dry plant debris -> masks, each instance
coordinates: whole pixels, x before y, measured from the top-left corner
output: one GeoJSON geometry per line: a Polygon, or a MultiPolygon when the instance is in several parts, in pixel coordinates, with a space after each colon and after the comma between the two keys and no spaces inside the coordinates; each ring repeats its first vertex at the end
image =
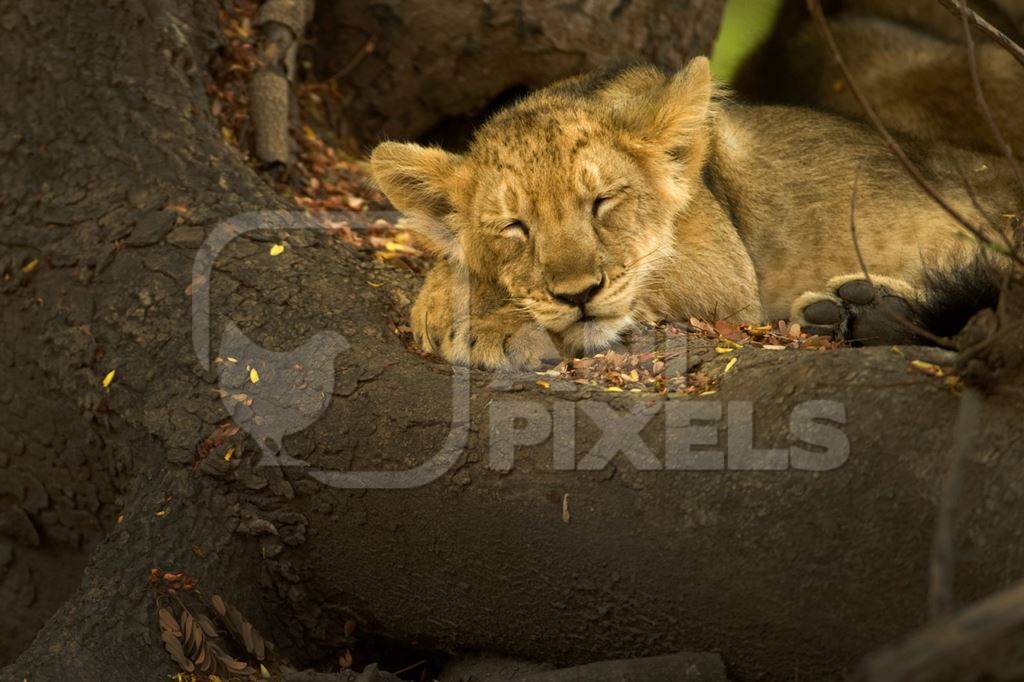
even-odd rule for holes
{"type": "Polygon", "coordinates": [[[563,362],[548,370],[537,373],[541,378],[535,382],[541,389],[550,389],[553,381],[569,381],[576,384],[598,388],[610,393],[622,392],[685,395],[711,395],[721,377],[735,370],[739,359],[732,357],[725,361],[724,369],[718,374],[707,371],[701,362],[689,363],[686,355],[695,350],[685,341],[689,337],[711,341],[716,355],[728,356],[745,347],[769,350],[833,350],[843,344],[824,337],[809,335],[801,331],[798,325],[791,325],[781,321],[775,325],[736,325],[722,321],[713,324],[692,318],[687,325],[663,325],[647,330],[663,340],[659,348],[621,352],[612,350],[587,358],[578,358],[563,362]]]}
{"type": "Polygon", "coordinates": [[[157,620],[163,642],[168,654],[181,670],[177,679],[218,681],[223,676],[233,679],[243,678],[254,679],[269,677],[270,673],[265,664],[274,648],[239,611],[218,595],[211,595],[208,605],[197,596],[196,580],[181,572],[168,572],[155,567],[150,570],[149,585],[155,594],[157,620]],[[212,611],[217,621],[207,615],[202,611],[212,611]]]}
{"type": "MultiPolygon", "coordinates": [[[[299,122],[291,129],[296,161],[288,168],[261,168],[250,152],[253,135],[247,86],[251,74],[258,66],[254,18],[259,4],[253,0],[233,0],[219,15],[224,45],[211,64],[206,88],[213,113],[225,141],[233,146],[279,192],[322,223],[328,232],[341,241],[372,253],[374,258],[420,273],[427,265],[423,252],[415,246],[411,234],[382,219],[360,221],[358,229],[353,228],[353,220],[340,216],[390,208],[383,196],[373,190],[360,163],[344,154],[331,140],[334,136],[331,111],[338,109],[343,95],[336,80],[302,83],[296,89],[299,122]]],[[[270,256],[281,255],[286,245],[279,244],[272,246],[270,256]]]]}

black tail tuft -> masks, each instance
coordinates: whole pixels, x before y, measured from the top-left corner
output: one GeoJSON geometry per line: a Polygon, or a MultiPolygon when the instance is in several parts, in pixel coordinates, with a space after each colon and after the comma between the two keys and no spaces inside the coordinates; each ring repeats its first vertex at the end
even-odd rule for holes
{"type": "Polygon", "coordinates": [[[953,337],[963,329],[973,316],[982,310],[995,307],[999,299],[1001,288],[997,268],[979,256],[972,260],[950,269],[926,271],[924,278],[925,298],[917,310],[917,322],[926,330],[943,337],[953,337]]]}

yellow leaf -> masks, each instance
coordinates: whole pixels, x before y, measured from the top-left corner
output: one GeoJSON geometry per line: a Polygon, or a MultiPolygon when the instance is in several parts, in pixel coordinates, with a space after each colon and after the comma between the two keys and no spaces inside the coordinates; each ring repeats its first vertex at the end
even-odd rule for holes
{"type": "Polygon", "coordinates": [[[409,254],[417,255],[420,252],[414,248],[408,246],[397,241],[388,241],[385,245],[385,249],[390,252],[408,253],[409,254]]]}
{"type": "Polygon", "coordinates": [[[708,396],[713,395],[717,393],[717,390],[710,390],[704,392],[699,395],[704,396],[708,396]]]}
{"type": "Polygon", "coordinates": [[[224,456],[224,460],[228,462],[230,462],[234,453],[234,448],[229,448],[226,452],[224,456]]]}
{"type": "Polygon", "coordinates": [[[611,386],[613,387],[607,387],[604,392],[612,392],[614,393],[623,392],[623,389],[619,387],[611,386]]]}
{"type": "Polygon", "coordinates": [[[22,272],[27,274],[35,270],[39,263],[38,259],[33,259],[20,268],[22,272]]]}
{"type": "Polygon", "coordinates": [[[734,348],[722,347],[716,347],[715,351],[719,354],[725,354],[734,352],[734,348]]]}
{"type": "Polygon", "coordinates": [[[260,674],[263,679],[270,679],[271,675],[267,668],[261,663],[260,666],[260,674]]]}
{"type": "Polygon", "coordinates": [[[725,368],[724,373],[730,372],[734,367],[738,361],[738,358],[733,357],[727,364],[725,368]]]}
{"type": "Polygon", "coordinates": [[[156,518],[157,517],[165,517],[168,512],[165,510],[160,510],[155,513],[156,518]]]}
{"type": "Polygon", "coordinates": [[[277,243],[271,247],[269,252],[270,256],[277,256],[281,254],[285,251],[285,245],[282,243],[277,243]]]}
{"type": "Polygon", "coordinates": [[[550,383],[546,381],[540,380],[539,380],[535,382],[538,386],[544,389],[549,389],[550,387],[550,383]]]}
{"type": "Polygon", "coordinates": [[[114,379],[116,375],[116,370],[112,370],[106,374],[102,381],[102,386],[105,388],[109,388],[114,379]]]}
{"type": "Polygon", "coordinates": [[[251,368],[249,374],[249,378],[252,384],[257,384],[260,380],[260,376],[255,368],[251,368]]]}
{"type": "Polygon", "coordinates": [[[919,360],[915,360],[910,363],[917,370],[929,375],[937,377],[943,377],[945,374],[942,368],[935,364],[919,360]]]}

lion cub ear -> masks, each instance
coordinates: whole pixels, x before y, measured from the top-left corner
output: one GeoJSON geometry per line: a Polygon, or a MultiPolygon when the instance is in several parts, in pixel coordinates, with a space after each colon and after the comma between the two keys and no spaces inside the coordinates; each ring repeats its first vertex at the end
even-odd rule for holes
{"type": "Polygon", "coordinates": [[[396,208],[407,216],[403,226],[423,236],[438,255],[458,258],[461,251],[450,217],[454,210],[451,198],[461,157],[436,148],[431,148],[409,143],[383,142],[375,148],[370,159],[372,174],[379,187],[396,208]]]}
{"type": "MultiPolygon", "coordinates": [[[[618,118],[647,145],[659,150],[668,150],[672,151],[686,149],[705,132],[711,113],[712,99],[715,88],[708,59],[702,56],[693,59],[683,70],[668,78],[662,77],[653,82],[652,71],[636,72],[634,86],[644,86],[642,92],[633,91],[627,97],[619,97],[613,106],[618,118]]],[[[627,87],[618,92],[625,95],[631,88],[627,87]]]]}

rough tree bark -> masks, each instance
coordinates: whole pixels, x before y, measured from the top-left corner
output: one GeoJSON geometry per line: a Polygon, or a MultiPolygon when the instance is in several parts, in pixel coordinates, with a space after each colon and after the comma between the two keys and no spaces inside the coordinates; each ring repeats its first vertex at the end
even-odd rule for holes
{"type": "Polygon", "coordinates": [[[506,0],[448,3],[442,6],[432,0],[401,0],[367,1],[324,0],[318,3],[315,25],[316,64],[321,77],[338,77],[347,98],[342,135],[355,147],[370,145],[384,138],[416,138],[434,131],[445,142],[447,136],[436,128],[447,120],[485,112],[496,98],[522,92],[583,71],[643,59],[675,70],[695,55],[709,53],[725,0],[704,0],[681,3],[670,0],[592,0],[564,2],[537,0],[506,0]]]}
{"type": "MultiPolygon", "coordinates": [[[[932,521],[957,401],[940,381],[908,371],[908,358],[884,349],[817,354],[743,351],[715,397],[730,412],[753,402],[757,444],[787,446],[792,408],[810,398],[845,404],[850,460],[836,471],[639,472],[621,457],[601,472],[553,472],[550,442],[519,448],[515,469],[502,475],[487,466],[493,402],[529,403],[542,412],[574,404],[576,452],[588,452],[602,435],[577,394],[501,390],[486,376],[472,374],[465,446],[452,470],[430,485],[407,491],[351,491],[324,486],[295,468],[255,467],[259,456],[250,442],[235,459],[199,458],[200,445],[226,418],[214,371],[203,370],[193,351],[190,291],[196,250],[218,222],[247,211],[288,208],[223,142],[209,115],[202,88],[203,66],[215,39],[210,3],[185,0],[57,2],[8,5],[0,16],[0,91],[14,94],[0,100],[0,242],[3,248],[0,347],[4,348],[0,394],[0,633],[14,651],[29,638],[34,614],[55,608],[86,562],[80,585],[0,678],[5,680],[148,679],[175,671],[160,642],[147,576],[152,566],[189,573],[206,593],[222,593],[297,665],[332,659],[353,642],[343,623],[426,647],[487,651],[563,663],[691,650],[720,650],[736,678],[831,675],[923,622],[932,521]]],[[[340,332],[352,346],[337,357],[333,402],[320,422],[285,441],[289,452],[318,466],[357,470],[409,469],[441,449],[453,425],[453,371],[409,352],[390,326],[408,304],[416,279],[328,241],[295,232],[284,255],[265,257],[280,231],[236,239],[217,260],[213,284],[214,350],[229,319],[262,345],[287,353],[320,329],[340,332]]],[[[1024,474],[1019,365],[1015,384],[990,401],[964,489],[959,597],[969,601],[1024,574],[1020,523],[1024,474]]],[[[650,398],[597,393],[590,401],[626,414],[650,398]]],[[[653,455],[664,457],[663,415],[643,430],[653,455]]],[[[744,428],[723,422],[718,437],[742,444],[744,428]]],[[[947,353],[910,349],[910,356],[951,363],[947,353]]]]}

